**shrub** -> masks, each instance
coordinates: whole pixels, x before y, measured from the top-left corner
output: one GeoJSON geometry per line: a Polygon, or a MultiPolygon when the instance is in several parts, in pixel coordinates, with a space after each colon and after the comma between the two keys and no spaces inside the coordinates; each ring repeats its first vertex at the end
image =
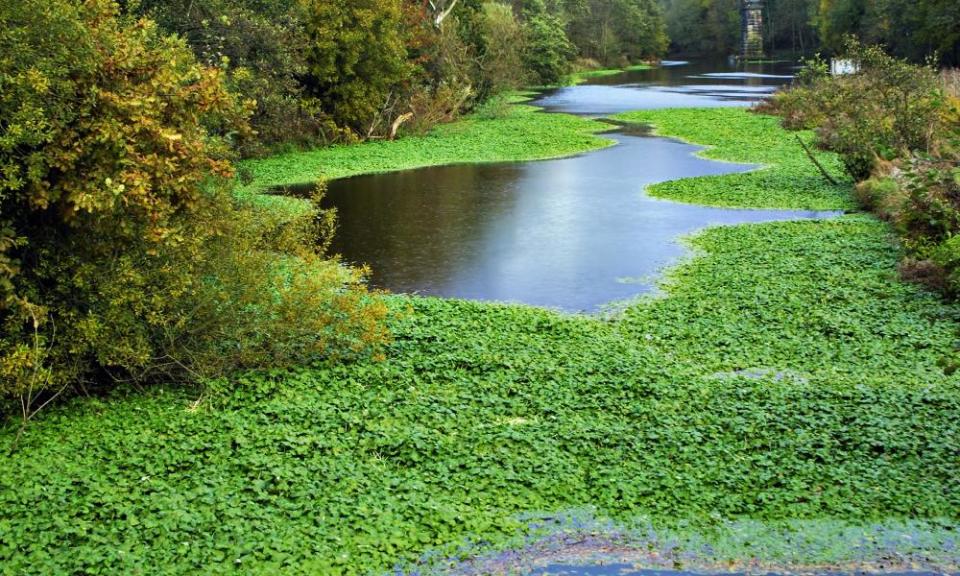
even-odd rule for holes
{"type": "Polygon", "coordinates": [[[942,83],[935,68],[915,65],[887,56],[880,47],[863,45],[851,38],[847,43],[846,57],[859,63],[860,70],[857,74],[835,77],[817,74],[792,89],[776,96],[771,107],[787,119],[786,126],[790,128],[817,127],[819,146],[840,153],[848,172],[859,181],[869,177],[879,160],[891,160],[909,155],[913,151],[932,152],[937,136],[946,128],[943,123],[946,98],[942,83]]]}
{"type": "Polygon", "coordinates": [[[409,109],[412,114],[410,121],[403,126],[405,133],[422,135],[438,124],[454,121],[471,100],[474,94],[469,85],[454,85],[446,82],[442,82],[433,88],[425,87],[416,91],[408,98],[409,109]]]}
{"type": "Polygon", "coordinates": [[[946,69],[941,72],[941,76],[943,80],[946,92],[951,97],[955,99],[960,98],[960,69],[946,69]]]}
{"type": "Polygon", "coordinates": [[[381,305],[364,293],[358,273],[323,260],[307,240],[330,226],[330,215],[307,209],[288,214],[267,214],[232,197],[228,144],[247,133],[243,110],[225,88],[222,71],[198,65],[184,42],[162,35],[153,22],[118,15],[118,5],[108,0],[16,0],[0,5],[0,201],[1,215],[0,394],[20,397],[23,416],[70,385],[156,379],[197,380],[240,368],[287,364],[343,351],[365,351],[383,341],[381,305]]]}
{"type": "Polygon", "coordinates": [[[813,60],[792,89],[778,94],[763,110],[781,114],[785,126],[793,129],[816,128],[819,146],[841,153],[848,172],[858,180],[857,192],[862,204],[893,223],[901,236],[907,254],[900,271],[905,279],[920,281],[950,295],[960,295],[960,265],[955,238],[960,234],[960,137],[960,101],[951,94],[951,74],[939,72],[930,66],[919,66],[887,56],[880,48],[863,46],[849,39],[847,57],[859,63],[860,71],[849,76],[829,77],[824,61],[813,60]]]}

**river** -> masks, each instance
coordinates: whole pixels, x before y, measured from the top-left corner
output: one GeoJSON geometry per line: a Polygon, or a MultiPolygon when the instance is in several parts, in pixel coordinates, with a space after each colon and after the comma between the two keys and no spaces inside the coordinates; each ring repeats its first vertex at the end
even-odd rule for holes
{"type": "MultiPolygon", "coordinates": [[[[577,312],[592,312],[654,290],[657,274],[686,252],[679,239],[707,226],[825,217],[831,214],[801,211],[721,209],[657,200],[644,194],[646,186],[672,179],[747,171],[758,167],[710,161],[694,156],[700,148],[668,139],[616,132],[606,133],[618,145],[574,157],[548,161],[495,164],[464,164],[348,178],[330,182],[326,202],[338,210],[339,226],[332,249],[347,261],[372,267],[371,285],[395,292],[522,303],[577,312]]],[[[743,71],[723,63],[697,64],[670,62],[655,69],[593,79],[586,84],[550,91],[534,102],[549,112],[562,112],[595,117],[641,108],[697,106],[747,106],[791,80],[792,67],[776,66],[743,71]]]]}

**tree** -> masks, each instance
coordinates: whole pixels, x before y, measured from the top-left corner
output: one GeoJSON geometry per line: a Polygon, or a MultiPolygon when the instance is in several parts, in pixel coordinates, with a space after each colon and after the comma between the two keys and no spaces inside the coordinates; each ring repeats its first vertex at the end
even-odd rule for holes
{"type": "Polygon", "coordinates": [[[571,11],[571,19],[568,27],[571,40],[578,48],[581,56],[592,58],[609,65],[618,65],[644,59],[657,58],[665,52],[668,42],[662,8],[655,0],[587,0],[583,3],[575,5],[571,11]]]}
{"type": "Polygon", "coordinates": [[[442,28],[445,20],[451,15],[458,4],[459,0],[426,0],[429,6],[433,15],[433,23],[438,28],[442,28]]]}
{"type": "Polygon", "coordinates": [[[199,61],[205,65],[223,70],[228,88],[236,95],[253,103],[250,121],[258,138],[249,140],[241,152],[245,155],[261,154],[281,144],[309,145],[337,140],[340,134],[316,101],[306,94],[299,80],[307,74],[306,52],[304,48],[307,43],[296,0],[265,2],[254,0],[142,0],[132,5],[138,15],[152,18],[167,32],[176,34],[186,41],[199,61]]]}
{"type": "Polygon", "coordinates": [[[308,208],[294,213],[266,213],[231,196],[230,141],[247,133],[244,110],[225,87],[221,70],[200,66],[182,40],[164,36],[150,20],[120,16],[118,6],[109,0],[13,0],[0,4],[0,270],[0,393],[19,397],[24,420],[55,394],[79,383],[104,385],[114,381],[199,380],[242,368],[285,365],[335,353],[360,351],[383,338],[378,304],[366,298],[357,273],[321,258],[311,242],[318,225],[329,230],[329,216],[308,208]]]}
{"type": "Polygon", "coordinates": [[[768,52],[772,53],[782,49],[788,49],[795,54],[804,54],[816,48],[818,39],[815,23],[817,12],[818,0],[767,0],[767,14],[765,20],[766,29],[765,34],[768,52]]]}
{"type": "Polygon", "coordinates": [[[544,85],[558,84],[569,72],[571,59],[575,56],[576,50],[565,34],[562,22],[559,17],[544,10],[540,12],[527,12],[524,24],[525,47],[523,57],[524,64],[536,83],[544,85]]]}
{"type": "Polygon", "coordinates": [[[663,0],[667,23],[667,30],[674,52],[693,55],[725,55],[737,53],[740,36],[740,0],[663,0]]]}
{"type": "Polygon", "coordinates": [[[512,5],[496,2],[486,2],[483,6],[481,25],[485,48],[480,63],[480,69],[486,86],[484,90],[492,94],[499,93],[509,89],[518,88],[525,79],[523,57],[525,49],[524,29],[514,15],[512,5]]]}
{"type": "Polygon", "coordinates": [[[402,30],[403,16],[400,0],[302,0],[308,46],[307,50],[310,76],[307,86],[339,125],[348,127],[363,135],[369,135],[382,124],[398,101],[411,72],[402,30]]]}

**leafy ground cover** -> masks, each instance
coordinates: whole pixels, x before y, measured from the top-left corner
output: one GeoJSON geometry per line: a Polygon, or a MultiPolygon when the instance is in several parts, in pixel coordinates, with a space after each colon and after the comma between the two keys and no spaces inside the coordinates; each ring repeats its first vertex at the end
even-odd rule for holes
{"type": "Polygon", "coordinates": [[[270,187],[308,183],[321,179],[332,179],[362,174],[402,170],[444,164],[540,160],[576,154],[612,145],[613,141],[598,135],[610,129],[609,124],[570,115],[542,113],[539,108],[519,103],[527,98],[515,95],[503,114],[474,114],[454,123],[441,125],[424,136],[412,136],[393,141],[370,142],[363,145],[344,145],[290,153],[245,162],[244,166],[253,175],[253,182],[246,189],[259,191],[270,187]]]}
{"type": "Polygon", "coordinates": [[[815,151],[815,156],[839,183],[835,185],[829,183],[809,159],[797,139],[801,138],[812,149],[812,133],[785,134],[778,126],[779,118],[748,113],[736,108],[711,108],[707,109],[677,109],[638,111],[617,115],[613,119],[625,122],[654,124],[656,133],[707,146],[700,156],[716,160],[759,164],[776,168],[762,168],[747,174],[734,174],[717,177],[691,178],[655,185],[649,192],[654,196],[677,201],[725,207],[741,207],[827,210],[857,208],[850,191],[852,185],[844,175],[843,166],[836,155],[815,151]]]}
{"type": "MultiPolygon", "coordinates": [[[[530,529],[528,514],[594,506],[599,515],[628,523],[639,516],[656,525],[716,526],[734,518],[770,526],[789,521],[864,523],[882,520],[909,522],[912,531],[950,536],[960,518],[960,374],[946,376],[938,364],[956,341],[960,309],[895,278],[898,252],[886,225],[864,214],[833,219],[708,229],[690,241],[700,255],[672,270],[664,284],[665,296],[637,301],[616,318],[573,316],[527,307],[428,298],[386,297],[397,313],[387,360],[242,375],[220,391],[159,390],[108,399],[86,398],[52,409],[30,427],[0,470],[0,572],[12,574],[380,573],[432,550],[456,555],[465,541],[495,547],[530,529]]],[[[633,120],[656,121],[661,132],[718,146],[707,154],[722,154],[719,126],[699,139],[688,122],[742,124],[743,133],[761,126],[769,147],[786,147],[792,136],[746,112],[671,112],[629,116],[633,120]],[[688,121],[667,124],[674,114],[688,121]]],[[[793,191],[761,191],[755,174],[712,179],[715,203],[795,202],[799,205],[845,206],[848,191],[838,187],[831,205],[824,187],[800,186],[793,191]]],[[[813,164],[776,164],[763,146],[750,155],[733,145],[728,160],[770,163],[767,182],[815,181],[813,164]]],[[[15,431],[3,429],[0,442],[8,441],[15,431]]],[[[741,542],[737,554],[755,552],[741,542]]]]}
{"type": "Polygon", "coordinates": [[[637,64],[621,68],[615,68],[588,70],[584,70],[573,73],[569,79],[569,83],[575,85],[584,83],[593,78],[619,75],[627,72],[647,70],[652,69],[652,66],[647,64],[637,64]]]}

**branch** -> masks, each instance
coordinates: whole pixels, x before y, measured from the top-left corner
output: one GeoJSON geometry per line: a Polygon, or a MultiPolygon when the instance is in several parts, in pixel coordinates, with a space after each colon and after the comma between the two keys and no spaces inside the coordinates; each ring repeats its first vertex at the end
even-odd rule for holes
{"type": "Polygon", "coordinates": [[[395,139],[397,133],[401,125],[409,120],[413,118],[414,114],[412,112],[408,112],[403,114],[396,118],[391,127],[389,138],[391,140],[395,139]]]}
{"type": "MultiPolygon", "coordinates": [[[[442,27],[443,22],[450,14],[458,3],[458,0],[452,0],[447,8],[439,13],[435,18],[435,25],[438,29],[442,27]]],[[[435,6],[431,0],[431,6],[435,6]]]]}
{"type": "Polygon", "coordinates": [[[837,185],[838,183],[826,170],[816,158],[808,147],[803,141],[799,135],[796,135],[797,140],[809,158],[819,170],[824,177],[833,185],[837,185]]]}

